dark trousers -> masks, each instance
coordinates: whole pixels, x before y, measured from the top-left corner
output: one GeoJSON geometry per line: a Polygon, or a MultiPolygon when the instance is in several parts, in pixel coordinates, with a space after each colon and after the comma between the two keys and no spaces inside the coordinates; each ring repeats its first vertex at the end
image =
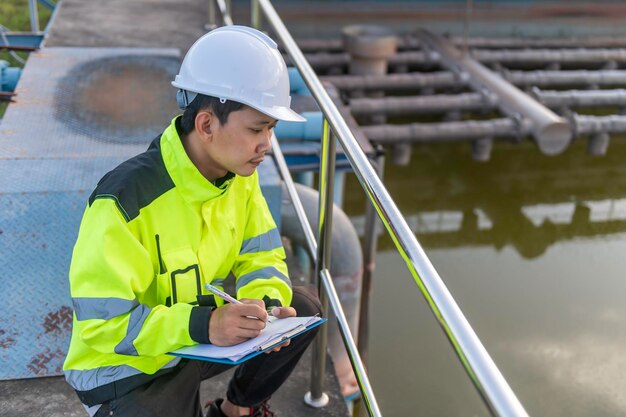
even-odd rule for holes
{"type": "MultiPolygon", "coordinates": [[[[199,391],[201,382],[230,369],[232,365],[192,360],[183,360],[174,371],[157,378],[119,398],[104,403],[94,417],[114,416],[143,417],[173,416],[188,417],[203,417],[199,391]]],[[[291,340],[291,344],[277,352],[262,354],[238,366],[230,382],[226,395],[229,401],[237,405],[247,407],[255,406],[268,398],[279,388],[292,372],[302,355],[317,333],[318,327],[291,340]]],[[[296,309],[298,316],[310,316],[322,313],[318,298],[310,291],[301,287],[294,287],[292,306],[296,309]]]]}

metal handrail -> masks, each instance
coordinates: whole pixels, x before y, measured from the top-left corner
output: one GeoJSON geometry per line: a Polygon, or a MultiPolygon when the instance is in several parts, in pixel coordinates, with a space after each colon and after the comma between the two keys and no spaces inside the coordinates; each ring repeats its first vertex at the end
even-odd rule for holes
{"type": "Polygon", "coordinates": [[[527,416],[526,412],[471,327],[407,224],[334,104],[277,13],[269,0],[257,0],[261,9],[296,66],[340,143],[358,179],[386,227],[421,291],[450,341],[462,364],[492,413],[501,416],[527,416]]]}
{"type": "Polygon", "coordinates": [[[37,0],[29,0],[29,11],[31,30],[33,33],[37,33],[40,31],[38,17],[37,0]]]}
{"type": "MultiPolygon", "coordinates": [[[[303,212],[296,211],[304,230],[312,257],[317,253],[316,270],[320,285],[320,297],[324,304],[330,302],[339,323],[340,330],[356,375],[366,408],[372,417],[381,415],[360,357],[349,329],[327,267],[329,253],[330,222],[332,218],[332,201],[328,211],[328,202],[332,191],[335,153],[328,150],[334,147],[335,136],[339,141],[359,181],[408,267],[423,295],[452,345],[454,350],[491,413],[495,415],[523,417],[528,415],[500,372],[464,316],[385,188],[341,115],[275,10],[269,0],[252,0],[253,25],[259,27],[261,10],[264,14],[303,78],[325,117],[320,174],[320,209],[319,226],[320,246],[313,250],[315,245],[310,240],[312,232],[303,212]]],[[[313,381],[309,401],[322,400],[322,394],[313,395],[323,384],[323,370],[325,336],[321,345],[316,348],[318,357],[314,359],[319,369],[312,372],[319,379],[313,381]]],[[[285,162],[277,142],[273,136],[274,153],[281,172],[287,171],[285,178],[290,178],[285,162]]],[[[294,187],[287,186],[293,201],[297,200],[294,187]]]]}
{"type": "Polygon", "coordinates": [[[230,9],[230,0],[216,0],[216,2],[219,8],[222,15],[224,24],[227,25],[232,25],[234,24],[231,16],[230,9]]]}
{"type": "MultiPolygon", "coordinates": [[[[366,407],[372,416],[381,416],[379,408],[362,360],[342,308],[340,300],[330,276],[328,269],[321,269],[320,274],[320,284],[324,291],[319,294],[328,294],[328,300],[333,310],[356,377],[362,393],[366,407]]],[[[275,135],[272,132],[272,152],[280,174],[284,181],[294,207],[298,220],[302,227],[309,252],[314,262],[318,265],[318,246],[311,227],[307,219],[305,211],[299,198],[285,159],[275,135]]],[[[315,396],[315,388],[306,396],[305,401],[313,406],[325,404],[328,400],[326,396],[319,394],[315,396]]],[[[311,371],[323,378],[323,373],[319,367],[313,366],[311,371]]],[[[325,341],[320,342],[318,338],[319,349],[325,352],[325,341]]],[[[321,379],[313,377],[313,381],[321,379]]],[[[321,391],[322,386],[316,388],[321,391]]]]}

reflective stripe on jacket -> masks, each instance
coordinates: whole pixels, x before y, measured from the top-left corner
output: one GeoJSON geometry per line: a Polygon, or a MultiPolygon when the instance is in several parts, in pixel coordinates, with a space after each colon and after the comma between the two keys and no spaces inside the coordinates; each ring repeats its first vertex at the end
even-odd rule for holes
{"type": "Polygon", "coordinates": [[[162,368],[176,363],[166,352],[188,345],[208,341],[208,323],[211,309],[201,301],[209,299],[219,306],[223,301],[213,299],[204,288],[205,282],[220,286],[231,271],[236,277],[237,298],[275,299],[286,305],[290,305],[292,294],[281,239],[259,187],[257,173],[247,177],[231,175],[216,187],[203,177],[187,156],[178,134],[176,117],[160,137],[153,141],[147,151],[123,163],[103,177],[91,196],[83,217],[70,268],[70,288],[74,309],[73,332],[69,351],[64,364],[66,379],[78,391],[87,391],[111,382],[137,374],[153,374],[162,368]]]}

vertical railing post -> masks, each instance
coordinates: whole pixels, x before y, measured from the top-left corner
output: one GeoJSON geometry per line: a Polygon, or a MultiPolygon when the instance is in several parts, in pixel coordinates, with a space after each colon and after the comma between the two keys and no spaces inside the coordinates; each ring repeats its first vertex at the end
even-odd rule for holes
{"type": "MultiPolygon", "coordinates": [[[[369,322],[369,304],[371,287],[371,283],[375,268],[375,260],[377,249],[379,217],[373,204],[368,200],[366,204],[365,224],[363,250],[363,271],[357,338],[357,345],[363,363],[367,366],[368,352],[369,322]]],[[[383,180],[385,158],[384,151],[378,150],[374,162],[374,166],[379,178],[383,180]]]]}
{"type": "Polygon", "coordinates": [[[31,31],[35,33],[37,33],[40,31],[37,4],[37,0],[29,0],[29,7],[30,17],[31,31]]]}
{"type": "Polygon", "coordinates": [[[260,30],[261,24],[261,20],[260,7],[258,1],[259,0],[251,0],[251,25],[252,27],[260,30]]]}
{"type": "MultiPolygon", "coordinates": [[[[336,140],[330,129],[328,121],[324,119],[323,128],[322,147],[320,161],[319,184],[319,222],[317,256],[314,279],[317,284],[324,316],[328,316],[328,298],[320,276],[321,272],[330,268],[331,241],[335,166],[336,150],[336,140]]],[[[325,325],[320,330],[314,344],[311,371],[311,390],[305,395],[305,402],[309,405],[317,408],[324,407],[329,401],[328,395],[324,391],[324,384],[326,360],[327,332],[325,325]]]]}
{"type": "Polygon", "coordinates": [[[205,26],[206,31],[207,30],[212,30],[217,27],[216,18],[216,7],[215,0],[209,0],[208,3],[208,22],[205,26]]]}

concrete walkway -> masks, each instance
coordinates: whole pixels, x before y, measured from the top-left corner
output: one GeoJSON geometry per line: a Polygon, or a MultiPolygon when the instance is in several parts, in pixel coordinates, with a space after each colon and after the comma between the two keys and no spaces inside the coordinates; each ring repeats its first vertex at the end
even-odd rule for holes
{"type": "MultiPolygon", "coordinates": [[[[82,405],[71,388],[62,377],[49,377],[8,381],[0,381],[0,417],[26,417],[34,416],[57,417],[83,417],[87,415],[82,405]]],[[[310,355],[308,351],[294,372],[287,381],[277,392],[269,402],[279,417],[345,417],[349,415],[344,400],[338,395],[340,391],[336,377],[331,373],[327,373],[325,382],[330,400],[328,407],[320,409],[314,409],[304,404],[303,397],[308,390],[310,375],[310,355]]],[[[201,399],[202,403],[225,395],[227,384],[233,371],[229,371],[203,383],[201,390],[201,399]]],[[[333,369],[330,361],[325,368],[333,369]]]]}
{"type": "MultiPolygon", "coordinates": [[[[109,0],[105,1],[63,0],[46,42],[45,47],[129,47],[152,48],[178,48],[183,55],[196,39],[206,32],[205,27],[208,17],[207,0],[109,0]]],[[[66,416],[86,416],[85,412],[72,389],[67,385],[62,377],[45,377],[29,379],[0,381],[0,417],[37,416],[55,417],[66,416]]],[[[311,354],[307,353],[290,378],[273,397],[271,403],[280,416],[344,417],[348,415],[346,404],[339,394],[340,389],[331,364],[327,365],[326,385],[331,402],[327,408],[313,409],[304,404],[303,397],[309,389],[311,354]]],[[[201,394],[202,402],[224,396],[231,371],[203,383],[201,394]]]]}

